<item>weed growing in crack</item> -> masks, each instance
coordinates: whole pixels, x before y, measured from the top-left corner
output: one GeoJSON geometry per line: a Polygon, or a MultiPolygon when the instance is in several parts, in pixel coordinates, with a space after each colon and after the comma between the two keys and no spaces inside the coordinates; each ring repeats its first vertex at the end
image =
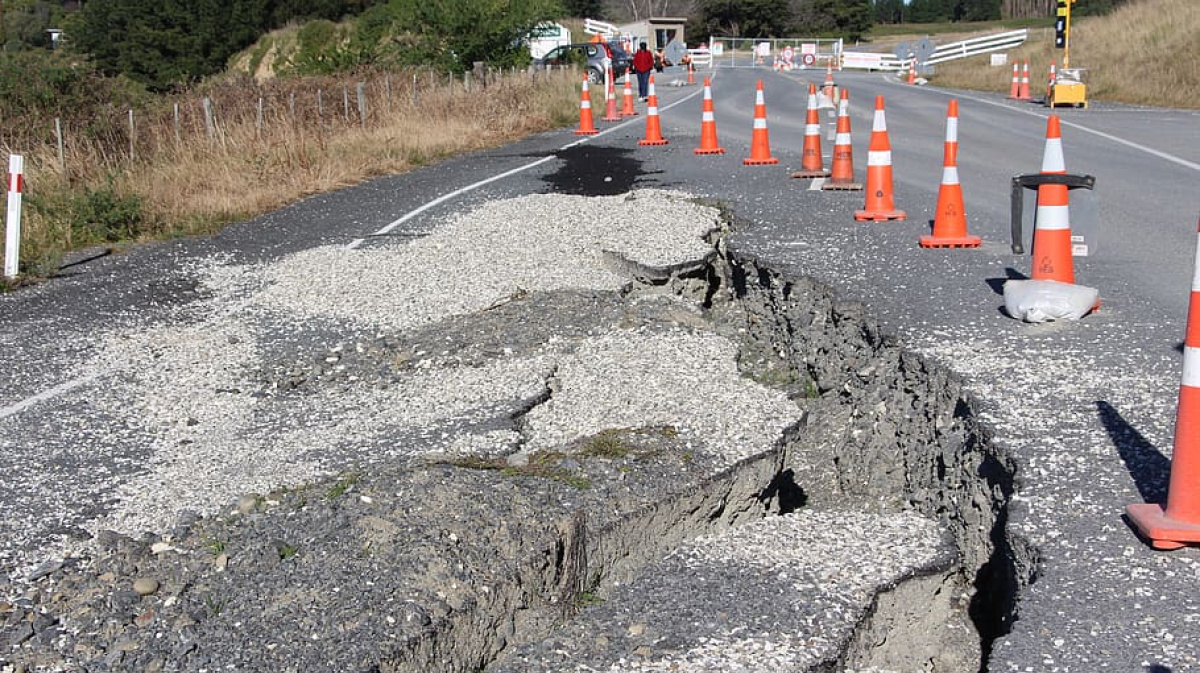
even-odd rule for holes
{"type": "Polygon", "coordinates": [[[338,498],[347,492],[360,481],[361,475],[354,473],[347,473],[340,477],[326,492],[326,499],[332,500],[338,498]]]}

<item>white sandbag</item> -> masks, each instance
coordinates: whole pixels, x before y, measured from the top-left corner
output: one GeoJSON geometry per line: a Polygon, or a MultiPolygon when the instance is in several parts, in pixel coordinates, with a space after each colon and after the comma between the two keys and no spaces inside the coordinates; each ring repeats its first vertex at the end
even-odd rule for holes
{"type": "Polygon", "coordinates": [[[1012,317],[1028,322],[1037,323],[1054,320],[1076,320],[1087,314],[1096,306],[1098,299],[1098,289],[1089,287],[1049,280],[1008,280],[1004,286],[1005,309],[1012,317]]]}

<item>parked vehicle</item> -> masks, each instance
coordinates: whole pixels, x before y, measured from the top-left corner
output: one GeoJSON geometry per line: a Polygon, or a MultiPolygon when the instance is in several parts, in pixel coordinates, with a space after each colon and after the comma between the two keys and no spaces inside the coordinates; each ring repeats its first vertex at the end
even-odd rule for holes
{"type": "MultiPolygon", "coordinates": [[[[562,45],[551,50],[543,58],[535,60],[535,66],[542,69],[552,66],[558,68],[570,65],[585,69],[591,84],[603,84],[605,61],[608,57],[608,53],[605,49],[603,43],[590,42],[586,43],[562,45]]],[[[631,66],[632,58],[618,43],[607,43],[612,54],[611,65],[615,76],[620,76],[631,66]]]]}

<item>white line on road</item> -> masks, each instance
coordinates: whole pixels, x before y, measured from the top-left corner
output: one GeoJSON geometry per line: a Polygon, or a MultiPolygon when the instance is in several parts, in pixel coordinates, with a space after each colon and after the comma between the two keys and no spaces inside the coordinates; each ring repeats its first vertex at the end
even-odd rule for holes
{"type": "MultiPolygon", "coordinates": [[[[1157,157],[1196,171],[1200,171],[1200,165],[1177,156],[1100,131],[1072,122],[1059,118],[1062,125],[1092,134],[1105,139],[1157,157]]],[[[960,92],[953,92],[935,89],[928,89],[951,97],[969,100],[1044,119],[1048,118],[1049,113],[1041,113],[1026,109],[1016,108],[1004,103],[968,95],[964,95],[960,92]]]]}
{"type": "MultiPolygon", "coordinates": [[[[556,155],[552,154],[518,167],[476,182],[439,197],[407,213],[369,236],[369,237],[386,236],[397,227],[430,209],[490,183],[515,175],[555,159],[556,155]]],[[[553,151],[557,152],[572,148],[641,120],[631,119],[601,131],[595,135],[582,137],[553,151]]],[[[702,88],[666,106],[659,108],[661,113],[692,98],[701,93],[702,88]]],[[[351,249],[357,249],[367,239],[361,238],[353,240],[346,246],[351,249]]]]}
{"type": "Polygon", "coordinates": [[[51,399],[88,383],[98,378],[99,374],[91,374],[61,384],[6,407],[0,408],[0,420],[16,414],[37,403],[51,399]]]}

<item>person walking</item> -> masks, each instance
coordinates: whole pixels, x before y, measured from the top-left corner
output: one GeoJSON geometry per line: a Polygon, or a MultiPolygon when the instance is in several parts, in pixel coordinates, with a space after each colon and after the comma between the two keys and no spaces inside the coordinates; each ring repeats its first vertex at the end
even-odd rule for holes
{"type": "Polygon", "coordinates": [[[639,100],[644,101],[648,99],[649,78],[655,64],[654,56],[648,49],[646,42],[640,42],[638,51],[635,54],[632,61],[632,67],[638,78],[639,100]]]}

